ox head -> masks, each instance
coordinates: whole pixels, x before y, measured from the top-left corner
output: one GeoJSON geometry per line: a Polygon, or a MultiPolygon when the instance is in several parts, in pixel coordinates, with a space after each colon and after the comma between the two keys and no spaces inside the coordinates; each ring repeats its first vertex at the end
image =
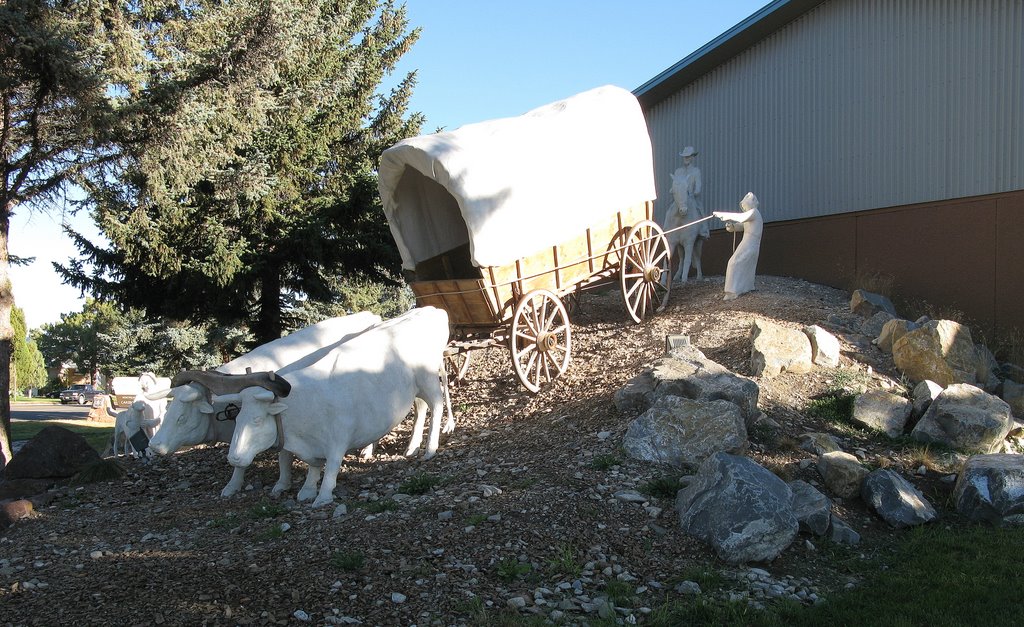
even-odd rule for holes
{"type": "Polygon", "coordinates": [[[277,418],[287,407],[284,403],[278,401],[274,392],[260,387],[249,387],[236,394],[218,395],[213,398],[216,402],[234,403],[240,405],[240,410],[235,419],[235,428],[229,448],[228,461],[232,466],[245,468],[250,465],[257,454],[274,446],[278,442],[279,430],[277,418]]]}
{"type": "Polygon", "coordinates": [[[205,439],[214,410],[211,404],[206,400],[207,390],[197,383],[190,383],[181,386],[149,393],[145,395],[148,400],[159,400],[172,394],[173,398],[168,407],[158,430],[150,442],[149,447],[158,454],[165,455],[183,447],[201,443],[205,439]]]}

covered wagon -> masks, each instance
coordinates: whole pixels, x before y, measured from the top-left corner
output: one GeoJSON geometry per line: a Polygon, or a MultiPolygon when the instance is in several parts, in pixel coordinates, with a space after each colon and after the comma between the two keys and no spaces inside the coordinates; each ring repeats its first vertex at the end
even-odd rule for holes
{"type": "Polygon", "coordinates": [[[608,85],[535,109],[521,116],[467,125],[457,129],[403,140],[383,153],[379,170],[379,190],[387,218],[418,305],[432,305],[448,311],[454,336],[448,354],[468,356],[472,349],[504,344],[509,348],[516,373],[527,388],[535,392],[566,370],[571,357],[571,329],[563,298],[601,282],[619,280],[629,317],[638,322],[666,305],[671,285],[669,249],[663,231],[652,219],[655,190],[651,145],[644,116],[632,93],[608,85]]]}

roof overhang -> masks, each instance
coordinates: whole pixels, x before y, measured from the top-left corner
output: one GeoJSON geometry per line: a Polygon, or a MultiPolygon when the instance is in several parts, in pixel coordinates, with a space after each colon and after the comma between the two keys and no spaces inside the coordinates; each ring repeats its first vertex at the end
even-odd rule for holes
{"type": "Polygon", "coordinates": [[[710,71],[737,56],[819,5],[826,0],[775,0],[702,47],[662,72],[633,91],[644,110],[652,107],[710,71]]]}

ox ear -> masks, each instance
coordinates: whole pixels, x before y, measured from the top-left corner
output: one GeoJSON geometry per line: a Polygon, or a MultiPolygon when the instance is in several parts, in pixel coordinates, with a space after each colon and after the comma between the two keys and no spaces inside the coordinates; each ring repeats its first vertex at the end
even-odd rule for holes
{"type": "Polygon", "coordinates": [[[287,404],[280,402],[275,402],[270,405],[267,410],[270,415],[277,415],[281,413],[287,409],[287,404]]]}
{"type": "Polygon", "coordinates": [[[215,411],[212,405],[205,401],[201,401],[198,405],[199,411],[204,414],[213,414],[215,411]]]}

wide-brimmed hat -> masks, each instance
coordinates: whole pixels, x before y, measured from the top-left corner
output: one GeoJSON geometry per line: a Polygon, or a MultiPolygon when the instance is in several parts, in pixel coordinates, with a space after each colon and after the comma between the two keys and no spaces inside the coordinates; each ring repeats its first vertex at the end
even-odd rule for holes
{"type": "Polygon", "coordinates": [[[678,154],[682,157],[696,156],[699,153],[692,146],[688,146],[683,149],[683,151],[678,154]]]}

